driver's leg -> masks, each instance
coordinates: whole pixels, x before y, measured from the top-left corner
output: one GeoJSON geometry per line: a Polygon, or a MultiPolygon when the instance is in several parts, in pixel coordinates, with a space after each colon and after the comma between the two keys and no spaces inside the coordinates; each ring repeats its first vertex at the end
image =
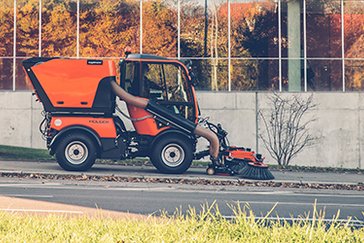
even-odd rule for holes
{"type": "Polygon", "coordinates": [[[219,149],[220,147],[219,140],[216,134],[210,130],[203,127],[199,125],[197,125],[196,130],[195,128],[194,134],[201,136],[205,138],[209,141],[210,145],[209,152],[210,152],[211,160],[214,162],[218,162],[219,160],[219,149]]]}

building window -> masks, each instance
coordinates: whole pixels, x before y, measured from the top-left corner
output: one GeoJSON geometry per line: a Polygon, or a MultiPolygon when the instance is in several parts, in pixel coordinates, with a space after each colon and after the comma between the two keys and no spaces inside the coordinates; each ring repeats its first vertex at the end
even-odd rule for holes
{"type": "Polygon", "coordinates": [[[181,1],[181,57],[197,57],[226,58],[228,55],[228,1],[224,0],[213,0],[209,1],[192,0],[190,1],[181,1]]]}
{"type": "Polygon", "coordinates": [[[177,38],[178,40],[177,31],[177,1],[171,0],[155,1],[157,0],[143,0],[143,12],[142,10],[143,17],[143,21],[142,25],[143,29],[143,36],[142,47],[143,53],[153,54],[168,57],[177,57],[177,38]]]}
{"type": "Polygon", "coordinates": [[[279,55],[278,50],[278,15],[277,4],[271,1],[256,1],[234,0],[230,2],[231,38],[231,67],[230,71],[231,79],[231,89],[239,91],[260,90],[278,90],[279,88],[278,66],[278,59],[279,55]],[[263,58],[271,58],[271,60],[263,58]]]}
{"type": "Polygon", "coordinates": [[[79,12],[80,30],[79,36],[80,42],[80,57],[118,57],[123,55],[126,46],[131,46],[134,52],[139,52],[139,1],[99,1],[95,0],[89,1],[80,0],[80,14],[79,12]]]}
{"type": "Polygon", "coordinates": [[[3,6],[0,9],[0,90],[13,90],[13,65],[14,59],[12,58],[13,54],[14,36],[14,28],[13,30],[14,22],[14,5],[13,0],[2,1],[3,6]]]}
{"type": "Polygon", "coordinates": [[[342,55],[341,20],[341,5],[340,1],[324,0],[306,0],[307,6],[307,84],[308,90],[319,91],[338,91],[342,90],[342,61],[340,59],[342,55]]]}
{"type": "Polygon", "coordinates": [[[12,90],[13,88],[13,58],[8,58],[0,57],[0,90],[12,90]]]}
{"type": "Polygon", "coordinates": [[[346,89],[350,91],[360,90],[364,90],[364,48],[363,50],[364,42],[364,5],[363,1],[348,0],[344,2],[344,15],[345,37],[344,41],[345,55],[345,71],[346,89]]]}
{"type": "Polygon", "coordinates": [[[77,28],[76,24],[77,20],[77,2],[73,0],[55,1],[51,0],[42,0],[42,16],[41,23],[42,21],[41,40],[41,55],[47,57],[58,56],[73,57],[77,56],[76,46],[77,44],[77,28]]]}

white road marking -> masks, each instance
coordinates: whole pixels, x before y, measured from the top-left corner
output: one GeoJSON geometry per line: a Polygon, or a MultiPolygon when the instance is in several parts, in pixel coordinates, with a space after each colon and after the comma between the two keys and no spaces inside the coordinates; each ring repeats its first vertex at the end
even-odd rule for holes
{"type": "MultiPolygon", "coordinates": [[[[301,218],[294,217],[290,218],[286,217],[260,217],[254,216],[254,219],[259,220],[271,220],[290,221],[314,221],[315,219],[303,217],[301,218]]],[[[322,219],[323,222],[328,223],[343,223],[358,224],[363,225],[364,223],[364,221],[352,219],[348,220],[349,219],[322,219]]],[[[224,217],[226,219],[235,219],[236,217],[237,216],[233,216],[229,215],[231,216],[221,216],[224,217]]],[[[318,219],[315,220],[318,221],[318,219]]]]}
{"type": "MultiPolygon", "coordinates": [[[[137,188],[101,188],[105,190],[118,191],[159,191],[157,192],[163,191],[167,191],[176,190],[176,188],[166,187],[158,187],[154,188],[144,187],[141,187],[137,188]]],[[[100,189],[98,188],[90,188],[91,190],[94,189],[100,189]]]]}
{"type": "Polygon", "coordinates": [[[198,193],[211,194],[215,193],[222,194],[248,195],[272,195],[295,196],[300,196],[323,197],[348,198],[364,198],[364,195],[360,194],[337,194],[338,192],[334,194],[324,193],[306,193],[290,191],[243,191],[213,190],[207,190],[209,189],[201,190],[197,189],[195,190],[187,189],[172,187],[132,187],[128,188],[124,187],[112,187],[98,186],[86,187],[83,185],[71,186],[63,185],[59,183],[51,183],[47,184],[0,184],[0,187],[19,188],[31,188],[40,189],[44,188],[51,189],[79,190],[97,190],[120,191],[146,191],[150,192],[157,191],[159,192],[176,190],[174,191],[189,193],[198,193]]]}
{"type": "Polygon", "coordinates": [[[0,187],[22,187],[39,186],[54,186],[63,185],[60,183],[52,183],[36,184],[32,184],[26,183],[28,184],[14,183],[2,183],[1,182],[0,187]]]}
{"type": "MultiPolygon", "coordinates": [[[[290,202],[264,201],[234,201],[232,202],[238,203],[242,203],[251,205],[254,204],[277,204],[277,206],[280,205],[299,205],[310,206],[314,205],[312,203],[296,202],[290,202]]],[[[364,204],[355,204],[337,203],[316,203],[316,206],[338,206],[359,207],[364,208],[364,204]]]]}
{"type": "Polygon", "coordinates": [[[176,189],[176,190],[184,192],[199,193],[210,193],[231,194],[252,195],[273,195],[294,196],[302,196],[323,197],[339,197],[364,198],[364,195],[350,194],[331,194],[301,193],[297,193],[293,191],[274,191],[270,192],[262,191],[264,192],[252,191],[225,191],[215,190],[211,191],[205,190],[206,191],[192,190],[176,189]]]}
{"type": "Polygon", "coordinates": [[[77,211],[61,210],[51,210],[33,209],[16,209],[4,208],[0,208],[0,211],[17,212],[35,212],[52,213],[64,213],[79,214],[83,214],[85,213],[81,211],[77,211]]]}
{"type": "Polygon", "coordinates": [[[55,197],[52,195],[40,195],[24,194],[1,194],[1,196],[14,197],[25,197],[30,198],[28,197],[33,198],[51,198],[55,197]]]}
{"type": "Polygon", "coordinates": [[[18,184],[8,185],[1,185],[0,183],[0,187],[7,188],[5,187],[14,188],[21,188],[48,189],[57,189],[78,190],[101,190],[122,191],[165,191],[178,190],[178,189],[171,187],[151,187],[153,188],[147,187],[132,187],[128,188],[116,187],[94,186],[90,187],[80,186],[64,186],[36,184],[29,184],[18,186],[18,184]]]}

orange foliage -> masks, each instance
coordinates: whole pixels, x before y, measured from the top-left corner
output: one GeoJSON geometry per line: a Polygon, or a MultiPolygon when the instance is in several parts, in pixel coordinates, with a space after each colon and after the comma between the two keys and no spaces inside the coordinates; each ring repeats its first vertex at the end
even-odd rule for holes
{"type": "Polygon", "coordinates": [[[177,57],[177,9],[172,6],[168,5],[167,1],[155,0],[157,1],[143,1],[143,53],[148,53],[160,55],[170,57],[177,57]]]}
{"type": "MultiPolygon", "coordinates": [[[[261,14],[262,11],[273,11],[274,9],[274,3],[273,5],[271,1],[261,1],[257,2],[253,2],[233,3],[235,2],[230,3],[230,11],[231,21],[238,21],[239,19],[248,18],[254,18],[254,16],[261,14]]],[[[219,10],[220,14],[224,16],[224,15],[227,16],[228,12],[228,3],[224,3],[219,10]]]]}

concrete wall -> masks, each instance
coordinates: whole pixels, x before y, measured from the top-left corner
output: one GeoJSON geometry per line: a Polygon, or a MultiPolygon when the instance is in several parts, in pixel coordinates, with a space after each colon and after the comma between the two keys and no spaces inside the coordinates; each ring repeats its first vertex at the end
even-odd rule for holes
{"type": "MultiPolygon", "coordinates": [[[[363,157],[364,159],[364,150],[362,146],[364,139],[364,93],[331,93],[314,93],[314,102],[319,106],[308,115],[313,116],[317,119],[311,127],[311,132],[320,138],[319,142],[314,146],[306,149],[293,160],[291,164],[300,165],[331,167],[356,168],[364,169],[363,157]]],[[[229,139],[231,144],[251,147],[264,155],[268,161],[274,163],[265,149],[262,142],[257,139],[257,134],[263,130],[263,125],[258,121],[256,113],[258,108],[264,111],[270,109],[268,100],[270,93],[251,93],[198,92],[198,99],[203,116],[210,116],[210,121],[220,122],[229,133],[229,139]]],[[[0,92],[0,144],[39,148],[44,148],[45,144],[38,130],[42,118],[41,114],[42,108],[41,104],[35,101],[30,92],[0,92]]],[[[202,140],[199,147],[203,147],[207,144],[202,140]]],[[[299,95],[310,96],[306,92],[299,95]]],[[[291,96],[290,92],[281,95],[291,96]]],[[[127,127],[131,127],[131,123],[127,122],[127,127]]]]}
{"type": "MultiPolygon", "coordinates": [[[[364,169],[364,162],[362,161],[364,157],[364,114],[364,93],[313,93],[314,104],[317,104],[317,108],[306,115],[317,119],[312,125],[310,130],[313,135],[320,138],[314,146],[305,149],[294,158],[291,164],[296,165],[327,167],[358,168],[364,169]]],[[[257,134],[262,133],[264,129],[262,122],[256,115],[257,110],[266,111],[270,109],[269,102],[270,93],[223,93],[201,92],[198,94],[199,102],[203,116],[210,116],[210,121],[221,122],[229,133],[229,139],[231,144],[251,147],[263,154],[268,161],[274,162],[265,148],[262,141],[257,139],[257,134]]],[[[290,96],[298,93],[282,93],[281,96],[290,96]]],[[[299,95],[308,97],[311,93],[301,93],[299,95]]]]}

